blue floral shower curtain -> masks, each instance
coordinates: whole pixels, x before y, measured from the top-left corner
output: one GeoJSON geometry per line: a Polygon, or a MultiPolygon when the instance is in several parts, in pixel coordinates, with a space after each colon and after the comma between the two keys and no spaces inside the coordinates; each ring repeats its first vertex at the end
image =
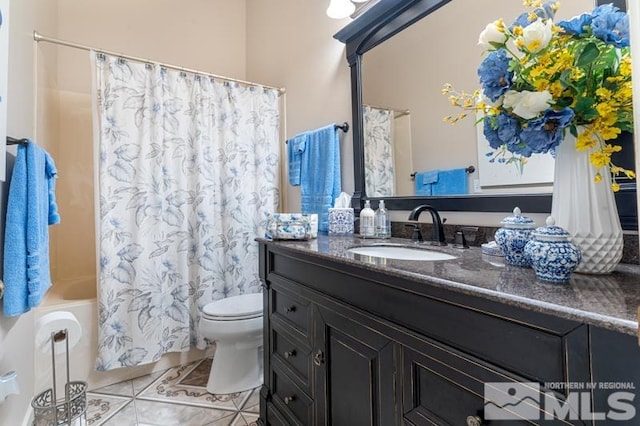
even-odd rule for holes
{"type": "Polygon", "coordinates": [[[208,342],[199,334],[198,323],[202,308],[209,302],[229,296],[260,291],[256,237],[264,235],[264,226],[267,214],[277,211],[279,180],[279,103],[277,91],[214,80],[208,77],[169,70],[154,64],[137,63],[91,52],[94,65],[96,166],[97,180],[97,245],[99,261],[99,341],[97,370],[108,370],[156,361],[166,352],[188,350],[192,345],[203,349],[208,342]]]}
{"type": "Polygon", "coordinates": [[[394,160],[393,127],[393,111],[391,110],[364,105],[364,145],[365,179],[365,190],[368,197],[383,197],[395,195],[394,160]]]}

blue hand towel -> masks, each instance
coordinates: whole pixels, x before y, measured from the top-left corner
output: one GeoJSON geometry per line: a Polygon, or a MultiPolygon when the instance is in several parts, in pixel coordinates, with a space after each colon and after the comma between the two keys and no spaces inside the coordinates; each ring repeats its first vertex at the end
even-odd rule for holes
{"type": "Polygon", "coordinates": [[[439,170],[433,170],[431,171],[421,172],[417,172],[415,178],[415,194],[423,196],[431,196],[433,191],[432,190],[434,184],[438,182],[439,174],[439,170]]]}
{"type": "Polygon", "coordinates": [[[302,154],[305,150],[307,137],[307,132],[295,136],[287,141],[288,165],[288,175],[289,183],[293,186],[299,186],[300,184],[301,168],[302,154]]]}
{"type": "Polygon", "coordinates": [[[467,174],[465,168],[456,168],[458,169],[440,170],[439,169],[438,180],[432,187],[432,195],[455,195],[466,194],[468,193],[467,186],[467,174]]]}
{"type": "Polygon", "coordinates": [[[301,212],[310,214],[318,213],[318,231],[328,231],[328,210],[333,204],[335,198],[341,193],[340,151],[338,131],[333,124],[313,131],[308,132],[305,149],[302,155],[301,168],[301,212]]]}
{"type": "Polygon", "coordinates": [[[55,180],[57,172],[52,158],[47,152],[30,141],[25,145],[19,145],[9,190],[5,234],[4,259],[4,276],[5,292],[3,300],[4,315],[13,316],[21,314],[40,304],[45,293],[51,285],[49,262],[49,242],[48,225],[59,223],[60,219],[55,201],[55,180]]]}

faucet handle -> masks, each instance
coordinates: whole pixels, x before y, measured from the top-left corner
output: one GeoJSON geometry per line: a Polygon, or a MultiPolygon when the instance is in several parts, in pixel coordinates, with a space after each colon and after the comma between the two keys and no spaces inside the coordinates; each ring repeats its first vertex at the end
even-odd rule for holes
{"type": "Polygon", "coordinates": [[[476,240],[478,235],[479,227],[475,226],[463,226],[459,228],[459,231],[463,233],[465,240],[471,242],[472,245],[476,240]]]}
{"type": "Polygon", "coordinates": [[[413,232],[411,237],[412,241],[419,241],[419,242],[423,241],[423,238],[418,223],[408,223],[410,224],[405,224],[406,227],[413,227],[413,232]]]}
{"type": "Polygon", "coordinates": [[[468,245],[463,231],[457,231],[455,235],[455,237],[453,247],[456,248],[460,248],[464,249],[469,248],[469,245],[468,245]]]}

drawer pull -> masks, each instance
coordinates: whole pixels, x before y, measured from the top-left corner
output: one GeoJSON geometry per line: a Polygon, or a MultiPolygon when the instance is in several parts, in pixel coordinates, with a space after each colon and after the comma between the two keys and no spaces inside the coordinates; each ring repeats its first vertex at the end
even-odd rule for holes
{"type": "Polygon", "coordinates": [[[291,358],[289,357],[294,357],[296,356],[296,352],[295,350],[291,350],[291,351],[284,352],[284,357],[287,359],[291,358]]]}
{"type": "Polygon", "coordinates": [[[322,351],[320,350],[319,350],[314,354],[313,361],[316,366],[321,366],[324,361],[324,355],[322,351]]]}
{"type": "Polygon", "coordinates": [[[290,306],[285,309],[286,313],[292,313],[296,311],[296,306],[294,305],[292,305],[290,306]]]}
{"type": "Polygon", "coordinates": [[[294,401],[295,400],[295,396],[288,396],[283,399],[283,400],[286,405],[288,405],[294,401]]]}
{"type": "Polygon", "coordinates": [[[478,416],[469,416],[466,418],[466,422],[467,426],[481,426],[482,424],[482,419],[478,416]]]}

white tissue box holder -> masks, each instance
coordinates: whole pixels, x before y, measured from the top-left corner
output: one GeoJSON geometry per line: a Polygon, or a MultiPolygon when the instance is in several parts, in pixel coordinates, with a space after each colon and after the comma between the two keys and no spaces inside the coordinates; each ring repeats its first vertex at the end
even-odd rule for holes
{"type": "Polygon", "coordinates": [[[350,235],[354,233],[354,208],[328,208],[328,235],[350,235]]]}

